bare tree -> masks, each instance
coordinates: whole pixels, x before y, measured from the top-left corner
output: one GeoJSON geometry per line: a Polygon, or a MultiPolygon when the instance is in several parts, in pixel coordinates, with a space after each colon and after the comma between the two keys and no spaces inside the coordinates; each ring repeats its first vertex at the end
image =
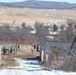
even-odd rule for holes
{"type": "Polygon", "coordinates": [[[40,23],[36,22],[34,26],[36,30],[36,35],[39,40],[41,40],[45,38],[45,37],[49,35],[49,33],[48,26],[44,26],[43,23],[40,23]]]}

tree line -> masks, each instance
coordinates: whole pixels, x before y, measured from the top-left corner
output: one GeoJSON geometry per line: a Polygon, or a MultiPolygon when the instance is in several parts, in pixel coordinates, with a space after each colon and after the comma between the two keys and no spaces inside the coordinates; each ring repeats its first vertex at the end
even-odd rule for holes
{"type": "Polygon", "coordinates": [[[49,32],[50,32],[53,27],[52,33],[53,32],[58,32],[58,29],[60,29],[60,34],[57,34],[59,38],[60,41],[65,41],[63,42],[67,41],[65,42],[72,41],[73,40],[75,33],[76,28],[75,21],[71,20],[67,20],[67,27],[66,27],[63,25],[60,26],[60,27],[57,25],[56,24],[48,26],[47,24],[46,27],[43,23],[35,22],[34,27],[34,28],[33,30],[33,27],[29,26],[28,25],[27,27],[25,22],[22,23],[20,27],[19,26],[15,26],[14,28],[14,26],[6,25],[0,26],[0,42],[7,42],[20,43],[24,43],[29,44],[39,42],[42,40],[45,40],[46,35],[47,36],[51,36],[49,32]],[[36,30],[35,34],[32,34],[29,32],[34,30],[34,29],[36,30]]]}

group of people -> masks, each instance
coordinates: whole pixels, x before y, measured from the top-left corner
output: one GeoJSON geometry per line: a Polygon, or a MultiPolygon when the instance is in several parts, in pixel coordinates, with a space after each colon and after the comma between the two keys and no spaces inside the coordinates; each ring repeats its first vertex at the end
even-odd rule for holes
{"type": "Polygon", "coordinates": [[[31,48],[32,53],[35,51],[39,52],[40,50],[40,44],[34,44],[31,48]]]}
{"type": "Polygon", "coordinates": [[[2,48],[2,50],[1,50],[3,55],[8,54],[14,53],[15,55],[16,51],[20,50],[19,45],[17,46],[18,45],[14,46],[8,46],[8,47],[4,45],[2,48]]]}

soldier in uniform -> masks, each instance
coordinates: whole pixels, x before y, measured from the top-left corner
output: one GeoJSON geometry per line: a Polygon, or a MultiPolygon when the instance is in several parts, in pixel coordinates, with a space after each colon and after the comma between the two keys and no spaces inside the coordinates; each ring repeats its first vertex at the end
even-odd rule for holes
{"type": "Polygon", "coordinates": [[[6,53],[6,49],[5,44],[2,49],[3,51],[3,55],[7,54],[6,53]]]}

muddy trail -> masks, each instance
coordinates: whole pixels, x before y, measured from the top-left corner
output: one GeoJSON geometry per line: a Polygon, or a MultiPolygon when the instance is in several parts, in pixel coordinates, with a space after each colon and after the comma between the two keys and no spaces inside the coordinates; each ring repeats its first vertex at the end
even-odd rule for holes
{"type": "Polygon", "coordinates": [[[16,54],[12,54],[8,55],[9,54],[3,55],[2,56],[2,62],[1,69],[3,69],[13,66],[17,66],[17,64],[16,64],[14,59],[17,58],[24,58],[25,59],[26,58],[33,59],[37,57],[38,55],[39,57],[39,53],[37,52],[31,53],[33,52],[20,51],[19,50],[16,54]]]}

